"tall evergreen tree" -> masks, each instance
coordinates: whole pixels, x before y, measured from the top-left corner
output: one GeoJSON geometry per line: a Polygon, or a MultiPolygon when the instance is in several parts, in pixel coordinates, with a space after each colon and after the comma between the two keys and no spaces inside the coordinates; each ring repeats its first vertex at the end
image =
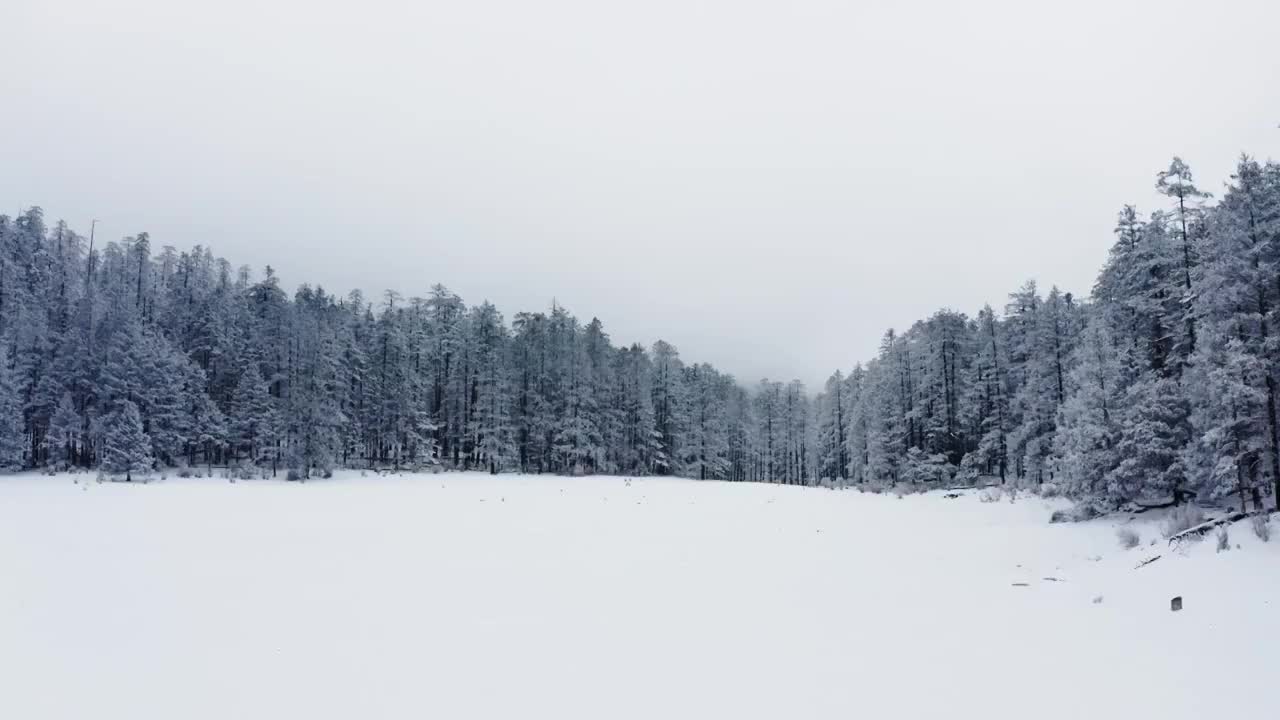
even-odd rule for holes
{"type": "Polygon", "coordinates": [[[24,431],[21,400],[14,371],[11,367],[9,353],[0,346],[0,469],[18,469],[23,465],[26,442],[24,431]]]}
{"type": "Polygon", "coordinates": [[[112,475],[124,475],[126,481],[132,481],[135,475],[144,474],[152,470],[154,461],[151,452],[151,441],[144,431],[137,405],[127,399],[119,403],[118,408],[105,424],[101,455],[101,468],[112,475]]]}
{"type": "Polygon", "coordinates": [[[67,468],[76,462],[80,445],[83,423],[82,419],[75,409],[70,393],[64,393],[51,419],[47,439],[50,447],[49,460],[56,467],[67,468]]]}

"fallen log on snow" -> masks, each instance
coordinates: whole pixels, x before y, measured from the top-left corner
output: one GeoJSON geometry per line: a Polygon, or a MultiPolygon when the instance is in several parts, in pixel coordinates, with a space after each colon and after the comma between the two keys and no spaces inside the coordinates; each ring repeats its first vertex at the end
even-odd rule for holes
{"type": "Polygon", "coordinates": [[[1170,536],[1168,544],[1173,546],[1187,540],[1201,538],[1211,531],[1221,526],[1233,523],[1246,518],[1248,514],[1236,511],[1220,518],[1209,520],[1170,536]]]}
{"type": "Polygon", "coordinates": [[[1134,569],[1140,569],[1160,559],[1163,555],[1156,555],[1152,557],[1144,560],[1139,563],[1134,569]]]}

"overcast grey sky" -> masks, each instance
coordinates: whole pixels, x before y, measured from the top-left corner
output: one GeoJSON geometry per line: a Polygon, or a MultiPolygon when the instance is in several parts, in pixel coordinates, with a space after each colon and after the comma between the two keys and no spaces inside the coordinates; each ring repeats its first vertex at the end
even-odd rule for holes
{"type": "Polygon", "coordinates": [[[1190,163],[1202,188],[1218,192],[1239,152],[1280,158],[1280,4],[1271,0],[1100,2],[923,2],[495,0],[336,3],[223,0],[219,2],[3,0],[4,41],[0,47],[0,213],[36,204],[84,232],[93,216],[110,239],[147,230],[156,246],[205,244],[237,264],[275,265],[290,288],[303,280],[337,291],[394,289],[413,295],[440,281],[474,304],[488,297],[506,313],[547,307],[553,297],[586,320],[599,315],[617,342],[669,340],[688,361],[709,361],[752,383],[760,376],[816,382],[873,355],[881,334],[946,306],[972,313],[1032,278],[1086,295],[1109,244],[1115,213],[1125,201],[1152,207],[1154,175],[1177,153],[1190,163]]]}

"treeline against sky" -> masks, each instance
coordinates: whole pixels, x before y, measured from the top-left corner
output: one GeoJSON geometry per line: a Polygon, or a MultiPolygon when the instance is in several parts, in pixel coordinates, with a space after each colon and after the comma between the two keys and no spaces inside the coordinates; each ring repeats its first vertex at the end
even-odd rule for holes
{"type": "Polygon", "coordinates": [[[550,473],[667,474],[707,479],[922,487],[979,481],[1055,485],[1075,495],[1108,501],[1233,496],[1260,506],[1280,482],[1276,389],[1280,346],[1280,166],[1243,157],[1219,199],[1196,187],[1190,169],[1177,158],[1155,180],[1168,205],[1146,212],[1127,206],[1118,213],[1115,242],[1089,298],[1026,283],[1001,308],[983,307],[974,317],[944,309],[901,332],[886,332],[877,358],[833,375],[815,396],[798,381],[743,384],[706,363],[685,362],[671,344],[615,345],[598,319],[582,322],[563,307],[505,317],[489,302],[471,306],[439,284],[422,297],[334,295],[304,284],[290,297],[269,267],[259,278],[202,248],[155,247],[146,233],[99,245],[60,222],[49,225],[38,207],[0,222],[0,464],[11,468],[80,466],[130,478],[164,466],[210,464],[305,478],[338,467],[433,467],[550,473]]]}

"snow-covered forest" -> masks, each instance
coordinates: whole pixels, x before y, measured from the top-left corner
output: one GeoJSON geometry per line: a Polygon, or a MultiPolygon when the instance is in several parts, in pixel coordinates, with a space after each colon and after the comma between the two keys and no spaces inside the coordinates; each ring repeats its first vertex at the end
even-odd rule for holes
{"type": "Polygon", "coordinates": [[[948,308],[884,337],[878,357],[832,376],[815,396],[798,381],[745,384],[708,364],[686,361],[670,343],[615,345],[598,318],[585,323],[564,307],[506,317],[489,302],[471,306],[439,284],[424,297],[337,295],[303,284],[290,298],[269,266],[261,275],[215,256],[209,248],[157,246],[145,232],[106,244],[61,222],[49,224],[38,207],[0,221],[0,465],[12,468],[93,468],[128,479],[161,467],[208,464],[304,478],[339,467],[424,467],[575,474],[648,474],[798,484],[934,485],[943,482],[1055,483],[1066,492],[1116,502],[1146,498],[1223,497],[1260,507],[1280,484],[1276,402],[1280,329],[1280,166],[1243,157],[1219,199],[1197,188],[1189,168],[1177,158],[1155,178],[1166,206],[1119,211],[1115,243],[1089,298],[1029,282],[1009,295],[1004,308],[983,307],[974,317],[948,308]]]}

